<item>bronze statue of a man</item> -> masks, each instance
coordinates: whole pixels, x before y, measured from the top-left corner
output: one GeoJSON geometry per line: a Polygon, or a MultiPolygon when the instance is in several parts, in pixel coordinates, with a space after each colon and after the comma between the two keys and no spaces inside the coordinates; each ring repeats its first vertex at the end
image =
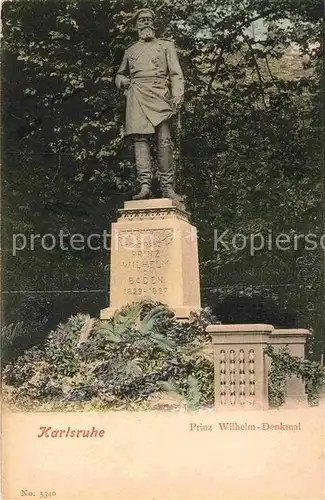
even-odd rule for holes
{"type": "Polygon", "coordinates": [[[170,41],[156,38],[154,25],[155,13],[149,9],[140,9],[136,14],[136,27],[138,31],[139,40],[126,50],[115,80],[116,86],[120,89],[124,89],[126,97],[126,120],[125,129],[126,135],[134,136],[135,157],[138,180],[140,184],[140,192],[133,197],[133,199],[142,199],[151,197],[151,161],[149,139],[150,135],[156,134],[161,190],[162,196],[177,200],[182,200],[181,196],[174,192],[174,170],[172,148],[169,120],[179,109],[183,102],[184,88],[184,80],[174,43],[170,41]]]}

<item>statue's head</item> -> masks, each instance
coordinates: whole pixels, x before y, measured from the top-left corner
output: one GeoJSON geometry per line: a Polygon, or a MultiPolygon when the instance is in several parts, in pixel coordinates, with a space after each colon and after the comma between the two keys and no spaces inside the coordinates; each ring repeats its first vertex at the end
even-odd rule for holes
{"type": "Polygon", "coordinates": [[[136,12],[135,17],[136,27],[138,31],[139,38],[146,41],[149,41],[155,38],[155,28],[154,24],[155,14],[152,10],[147,8],[143,8],[136,12]]]}

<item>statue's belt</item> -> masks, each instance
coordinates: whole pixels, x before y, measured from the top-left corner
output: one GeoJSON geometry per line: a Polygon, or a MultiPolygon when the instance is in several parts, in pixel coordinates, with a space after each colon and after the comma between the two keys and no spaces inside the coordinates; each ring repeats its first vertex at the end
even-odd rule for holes
{"type": "Polygon", "coordinates": [[[169,83],[169,81],[168,77],[164,76],[132,76],[131,79],[131,83],[138,82],[144,82],[153,83],[157,82],[158,83],[163,82],[167,84],[169,83]]]}

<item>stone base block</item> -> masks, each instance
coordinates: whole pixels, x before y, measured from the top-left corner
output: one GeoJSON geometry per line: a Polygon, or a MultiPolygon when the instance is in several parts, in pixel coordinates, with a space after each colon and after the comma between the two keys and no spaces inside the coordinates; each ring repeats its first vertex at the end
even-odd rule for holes
{"type": "Polygon", "coordinates": [[[215,376],[215,407],[218,411],[223,410],[262,410],[267,409],[268,405],[267,365],[264,350],[268,344],[270,334],[274,329],[272,325],[264,324],[236,324],[234,325],[209,325],[206,330],[211,336],[214,354],[215,376]]]}
{"type": "Polygon", "coordinates": [[[187,213],[181,204],[173,200],[164,198],[125,202],[123,209],[119,210],[119,217],[116,223],[112,224],[111,236],[110,277],[110,307],[101,311],[101,319],[109,319],[115,310],[133,302],[148,299],[166,304],[173,310],[178,319],[188,319],[191,311],[199,311],[201,307],[200,300],[200,293],[197,236],[196,228],[190,224],[187,213]]]}

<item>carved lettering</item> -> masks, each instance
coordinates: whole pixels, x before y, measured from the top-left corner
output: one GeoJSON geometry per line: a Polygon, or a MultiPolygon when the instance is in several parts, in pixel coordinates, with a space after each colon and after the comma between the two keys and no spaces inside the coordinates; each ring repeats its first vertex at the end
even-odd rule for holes
{"type": "Polygon", "coordinates": [[[165,277],[165,270],[168,266],[170,262],[170,245],[173,240],[173,229],[146,229],[144,230],[119,230],[116,236],[118,244],[117,254],[120,260],[121,272],[118,279],[128,302],[146,297],[155,297],[162,300],[166,299],[167,287],[167,273],[165,277]]]}
{"type": "Polygon", "coordinates": [[[154,285],[159,284],[164,284],[165,281],[163,276],[149,276],[139,277],[129,276],[128,279],[128,284],[131,285],[141,285],[150,284],[154,285]]]}

